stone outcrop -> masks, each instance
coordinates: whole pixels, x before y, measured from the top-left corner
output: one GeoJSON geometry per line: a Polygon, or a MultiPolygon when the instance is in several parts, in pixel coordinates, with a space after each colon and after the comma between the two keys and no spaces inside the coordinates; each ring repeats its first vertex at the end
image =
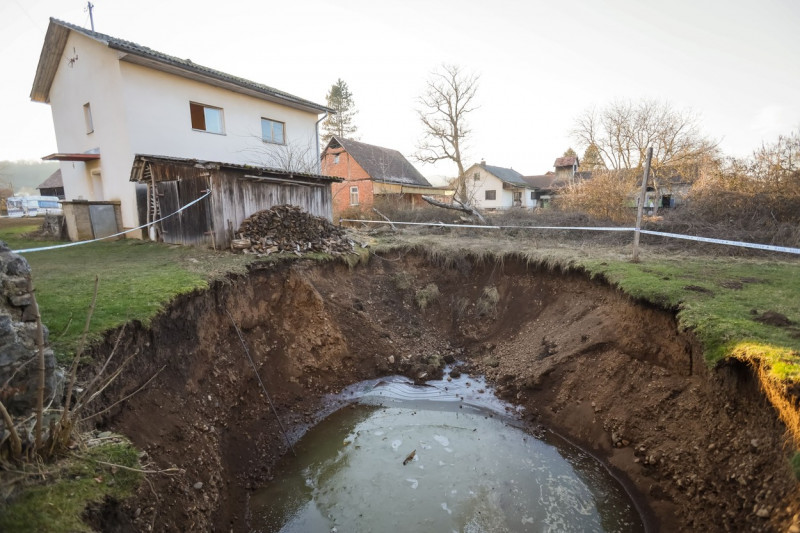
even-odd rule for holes
{"type": "MultiPolygon", "coordinates": [[[[35,405],[38,385],[36,333],[37,329],[36,318],[33,306],[33,294],[29,291],[31,271],[30,266],[24,258],[12,252],[4,242],[0,241],[0,400],[12,414],[20,415],[29,412],[35,405]]],[[[52,399],[58,383],[54,355],[51,349],[45,348],[45,403],[52,399]]],[[[44,330],[45,345],[47,345],[47,331],[46,326],[44,330]]]]}

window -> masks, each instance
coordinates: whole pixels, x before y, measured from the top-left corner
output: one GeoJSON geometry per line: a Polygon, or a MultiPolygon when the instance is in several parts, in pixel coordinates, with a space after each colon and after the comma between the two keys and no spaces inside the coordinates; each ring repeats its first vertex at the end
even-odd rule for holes
{"type": "Polygon", "coordinates": [[[86,133],[89,134],[93,132],[94,130],[93,126],[93,122],[91,110],[90,103],[83,104],[83,109],[86,129],[86,133]]]}
{"type": "Polygon", "coordinates": [[[478,181],[480,181],[480,174],[477,172],[475,172],[473,176],[473,180],[477,182],[478,181]]]}
{"type": "Polygon", "coordinates": [[[486,190],[485,193],[485,200],[496,200],[496,190],[486,190]]]}
{"type": "Polygon", "coordinates": [[[355,206],[359,205],[359,191],[357,186],[351,186],[350,189],[350,204],[351,206],[355,206]]]}
{"type": "Polygon", "coordinates": [[[192,129],[211,133],[224,134],[223,123],[223,111],[222,109],[195,103],[190,103],[190,109],[192,129]]]}
{"type": "Polygon", "coordinates": [[[334,164],[339,164],[340,160],[340,156],[339,154],[335,154],[334,157],[334,164]]]}
{"type": "Polygon", "coordinates": [[[535,193],[536,192],[532,191],[530,193],[530,198],[531,200],[535,200],[535,193]]]}
{"type": "Polygon", "coordinates": [[[276,121],[270,119],[262,118],[261,120],[262,134],[262,141],[277,144],[284,144],[285,123],[276,121]]]}

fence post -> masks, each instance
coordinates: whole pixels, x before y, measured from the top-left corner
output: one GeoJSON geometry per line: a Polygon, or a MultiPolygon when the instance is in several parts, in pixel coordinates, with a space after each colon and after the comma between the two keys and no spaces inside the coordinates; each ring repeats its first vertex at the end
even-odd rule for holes
{"type": "Polygon", "coordinates": [[[639,262],[639,246],[641,222],[642,220],[644,205],[646,198],[647,183],[651,164],[653,150],[652,147],[648,147],[640,194],[639,198],[636,223],[634,235],[633,252],[633,256],[632,261],[635,263],[639,262]]]}

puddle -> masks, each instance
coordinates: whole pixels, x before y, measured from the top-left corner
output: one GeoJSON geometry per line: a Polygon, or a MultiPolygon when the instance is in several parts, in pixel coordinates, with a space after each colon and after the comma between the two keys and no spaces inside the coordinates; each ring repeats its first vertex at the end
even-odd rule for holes
{"type": "Polygon", "coordinates": [[[482,380],[465,377],[453,380],[429,382],[428,386],[415,386],[404,378],[397,377],[354,384],[332,400],[351,402],[349,406],[336,411],[311,430],[295,446],[298,456],[287,455],[277,468],[274,481],[251,496],[248,512],[251,531],[264,532],[449,532],[468,533],[491,532],[592,531],[625,532],[645,531],[630,499],[615,479],[593,457],[557,439],[539,439],[521,430],[517,410],[496,398],[482,380]]]}

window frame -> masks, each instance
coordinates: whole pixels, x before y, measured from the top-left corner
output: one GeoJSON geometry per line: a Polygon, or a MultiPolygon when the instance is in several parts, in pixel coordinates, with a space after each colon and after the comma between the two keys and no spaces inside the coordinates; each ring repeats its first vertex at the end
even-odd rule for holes
{"type": "Polygon", "coordinates": [[[359,195],[359,190],[358,186],[350,186],[350,206],[356,206],[360,205],[359,200],[360,200],[359,195]],[[353,202],[354,196],[354,192],[355,194],[355,202],[353,202]]]}
{"type": "Polygon", "coordinates": [[[225,135],[225,130],[224,109],[220,107],[214,106],[193,101],[190,101],[190,119],[191,129],[194,131],[219,135],[225,135]],[[219,112],[219,121],[220,131],[216,131],[208,129],[208,122],[206,112],[206,110],[214,110],[219,112]],[[197,125],[195,120],[196,118],[194,110],[196,108],[202,109],[203,113],[203,128],[194,127],[197,125]]]}
{"type": "Polygon", "coordinates": [[[485,196],[484,200],[489,201],[496,201],[497,199],[497,191],[495,190],[485,190],[485,196]]]}
{"type": "Polygon", "coordinates": [[[340,154],[336,153],[338,154],[334,154],[334,164],[339,164],[340,162],[340,154]]]}
{"type": "Polygon", "coordinates": [[[286,123],[278,120],[272,119],[265,117],[261,117],[261,137],[263,142],[271,144],[282,145],[286,145],[286,123]],[[270,130],[274,135],[274,130],[273,128],[275,124],[281,124],[281,132],[282,138],[280,142],[273,139],[269,139],[265,138],[264,133],[264,128],[265,122],[269,122],[272,126],[271,125],[270,130]]]}
{"type": "Polygon", "coordinates": [[[90,134],[94,132],[93,119],[90,102],[88,102],[83,105],[83,109],[86,131],[86,135],[90,134]]]}

